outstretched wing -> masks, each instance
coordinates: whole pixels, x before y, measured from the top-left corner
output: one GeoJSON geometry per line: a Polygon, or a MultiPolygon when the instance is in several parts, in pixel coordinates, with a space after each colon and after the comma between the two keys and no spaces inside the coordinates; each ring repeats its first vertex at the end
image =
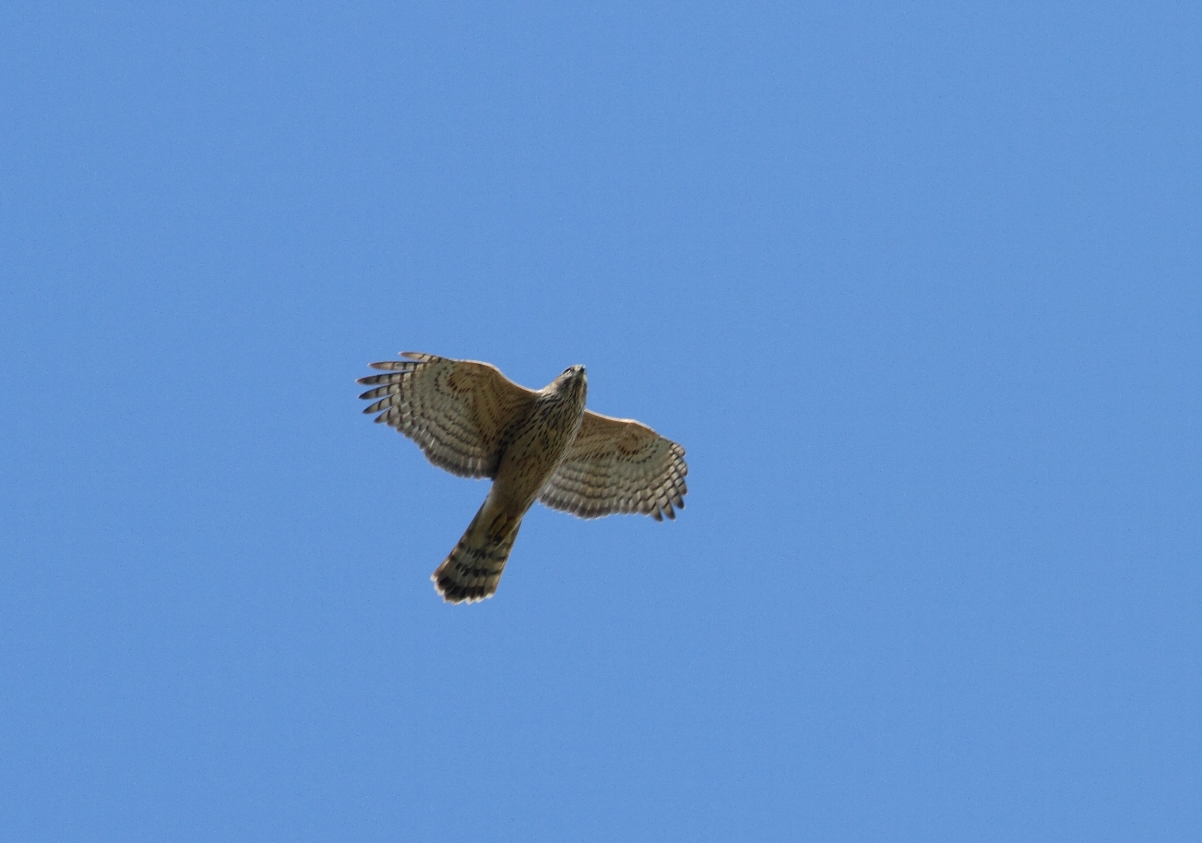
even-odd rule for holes
{"type": "Polygon", "coordinates": [[[460,476],[493,478],[503,449],[505,432],[532,409],[536,393],[509,381],[496,367],[480,362],[449,359],[421,353],[404,352],[406,360],[378,362],[369,365],[388,373],[360,378],[358,383],[376,386],[359,397],[375,401],[363,412],[380,414],[374,421],[390,425],[416,442],[432,463],[460,476]]]}
{"type": "Polygon", "coordinates": [[[683,508],[687,487],[684,479],[688,470],[684,459],[685,449],[636,421],[613,418],[586,411],[577,436],[564,459],[542,490],[539,501],[550,507],[567,511],[586,519],[614,513],[648,513],[658,520],[675,517],[674,507],[683,508]]]}

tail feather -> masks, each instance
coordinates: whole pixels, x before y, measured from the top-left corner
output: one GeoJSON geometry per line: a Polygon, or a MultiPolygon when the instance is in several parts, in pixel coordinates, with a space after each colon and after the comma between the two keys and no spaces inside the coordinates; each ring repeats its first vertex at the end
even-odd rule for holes
{"type": "Polygon", "coordinates": [[[489,518],[487,499],[454,549],[434,572],[431,578],[439,594],[449,603],[476,602],[491,596],[495,592],[504,567],[509,556],[521,524],[521,518],[511,518],[502,513],[489,518]]]}

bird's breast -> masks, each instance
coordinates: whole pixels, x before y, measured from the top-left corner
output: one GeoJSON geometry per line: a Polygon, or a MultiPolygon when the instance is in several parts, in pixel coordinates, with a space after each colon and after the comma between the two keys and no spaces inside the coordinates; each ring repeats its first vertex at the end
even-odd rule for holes
{"type": "Polygon", "coordinates": [[[583,402],[571,400],[572,396],[553,396],[537,403],[529,416],[515,424],[510,436],[510,443],[502,454],[494,484],[493,496],[505,500],[509,509],[527,509],[562,461],[575,438],[583,417],[583,402]]]}

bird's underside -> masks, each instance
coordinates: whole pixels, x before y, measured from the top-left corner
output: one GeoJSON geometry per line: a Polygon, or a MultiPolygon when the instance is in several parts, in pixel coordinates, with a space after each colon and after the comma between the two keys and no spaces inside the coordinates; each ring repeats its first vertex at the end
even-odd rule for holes
{"type": "Polygon", "coordinates": [[[385,373],[359,378],[359,383],[373,387],[359,397],[374,402],[364,410],[414,440],[433,463],[457,475],[493,479],[489,494],[458,544],[431,577],[447,602],[473,602],[493,595],[525,513],[535,500],[586,519],[616,513],[643,513],[660,520],[675,517],[675,509],[684,507],[686,466],[683,448],[636,421],[608,417],[585,410],[587,383],[583,366],[572,366],[543,390],[533,391],[515,384],[492,365],[406,351],[402,360],[371,363],[385,373]]]}

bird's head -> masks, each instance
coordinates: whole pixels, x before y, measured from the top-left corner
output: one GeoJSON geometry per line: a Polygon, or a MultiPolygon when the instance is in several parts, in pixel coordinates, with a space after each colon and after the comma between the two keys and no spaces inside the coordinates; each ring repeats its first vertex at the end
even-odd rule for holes
{"type": "Polygon", "coordinates": [[[557,390],[562,390],[583,391],[587,389],[587,379],[584,365],[573,365],[564,370],[555,380],[554,385],[557,390]]]}

